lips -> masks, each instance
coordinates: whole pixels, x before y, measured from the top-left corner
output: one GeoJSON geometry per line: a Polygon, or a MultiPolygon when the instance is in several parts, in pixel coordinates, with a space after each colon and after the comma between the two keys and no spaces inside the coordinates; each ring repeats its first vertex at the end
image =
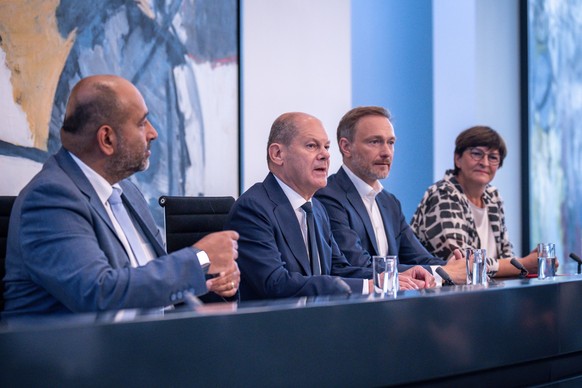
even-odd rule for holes
{"type": "Polygon", "coordinates": [[[324,174],[327,176],[327,171],[328,171],[327,167],[317,167],[313,170],[317,173],[324,174]]]}

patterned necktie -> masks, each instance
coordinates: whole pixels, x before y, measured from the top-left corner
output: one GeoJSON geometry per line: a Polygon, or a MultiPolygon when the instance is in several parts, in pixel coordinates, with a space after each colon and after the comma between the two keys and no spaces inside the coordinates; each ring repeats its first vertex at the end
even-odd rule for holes
{"type": "Polygon", "coordinates": [[[300,207],[305,211],[307,220],[308,237],[309,255],[311,264],[312,274],[315,275],[321,275],[321,269],[318,250],[316,236],[314,216],[313,214],[312,205],[309,201],[305,203],[300,207]]]}
{"type": "Polygon", "coordinates": [[[145,254],[142,247],[134,225],[129,216],[125,207],[122,202],[121,195],[121,189],[114,187],[111,195],[108,201],[115,217],[122,229],[128,241],[134,256],[140,266],[145,265],[147,261],[145,254]]]}

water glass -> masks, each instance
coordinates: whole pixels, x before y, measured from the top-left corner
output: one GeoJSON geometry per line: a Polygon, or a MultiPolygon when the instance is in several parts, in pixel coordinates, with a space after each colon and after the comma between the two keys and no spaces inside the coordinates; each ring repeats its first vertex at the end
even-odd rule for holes
{"type": "Polygon", "coordinates": [[[395,296],[399,288],[397,263],[398,264],[397,256],[373,256],[372,260],[373,268],[373,276],[375,293],[383,295],[395,296]]]}
{"type": "Polygon", "coordinates": [[[539,243],[537,248],[538,252],[538,279],[551,279],[555,276],[556,268],[556,264],[555,243],[539,243]]]}
{"type": "Polygon", "coordinates": [[[466,283],[475,285],[478,284],[487,284],[488,282],[487,272],[486,255],[486,249],[480,249],[466,248],[466,283]]]}

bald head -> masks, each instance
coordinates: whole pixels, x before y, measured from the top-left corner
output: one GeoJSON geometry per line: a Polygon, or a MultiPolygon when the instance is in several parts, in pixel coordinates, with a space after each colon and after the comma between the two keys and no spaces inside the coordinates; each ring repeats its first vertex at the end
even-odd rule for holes
{"type": "Polygon", "coordinates": [[[148,110],[142,95],[134,85],[121,77],[109,75],[99,75],[85,78],[78,82],[73,89],[67,104],[64,122],[61,131],[61,140],[63,147],[72,153],[112,184],[149,167],[150,143],[157,138],[157,132],[148,120],[148,110]]]}
{"type": "Polygon", "coordinates": [[[269,149],[272,143],[276,143],[289,146],[294,138],[296,137],[302,122],[314,120],[320,122],[316,117],[302,112],[289,112],[281,115],[273,122],[268,139],[267,150],[267,161],[270,166],[271,161],[269,154],[269,149]]]}
{"type": "Polygon", "coordinates": [[[268,168],[274,175],[306,200],[310,199],[316,191],[327,184],[327,174],[329,166],[329,151],[330,141],[321,121],[313,116],[305,113],[293,112],[283,114],[276,119],[272,126],[269,138],[268,153],[268,168]]]}
{"type": "Polygon", "coordinates": [[[125,115],[125,107],[122,95],[118,92],[122,89],[135,88],[130,82],[120,77],[111,75],[99,75],[87,77],[81,80],[75,85],[68,99],[64,121],[61,130],[61,141],[64,147],[73,153],[80,154],[86,153],[88,148],[95,146],[94,137],[95,133],[100,126],[105,125],[118,126],[123,122],[125,115]]]}

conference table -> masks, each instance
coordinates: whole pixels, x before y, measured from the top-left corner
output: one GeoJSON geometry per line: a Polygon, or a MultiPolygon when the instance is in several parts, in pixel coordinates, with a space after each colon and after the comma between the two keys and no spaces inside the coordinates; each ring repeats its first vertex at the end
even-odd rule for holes
{"type": "Polygon", "coordinates": [[[354,295],[343,298],[304,298],[249,303],[197,306],[185,305],[170,312],[155,310],[130,310],[26,321],[0,328],[0,387],[18,386],[231,386],[308,387],[312,386],[357,387],[397,385],[422,386],[524,386],[560,382],[562,386],[582,384],[582,275],[568,275],[542,280],[533,278],[500,280],[481,286],[454,286],[423,290],[399,292],[395,297],[354,295]]]}

